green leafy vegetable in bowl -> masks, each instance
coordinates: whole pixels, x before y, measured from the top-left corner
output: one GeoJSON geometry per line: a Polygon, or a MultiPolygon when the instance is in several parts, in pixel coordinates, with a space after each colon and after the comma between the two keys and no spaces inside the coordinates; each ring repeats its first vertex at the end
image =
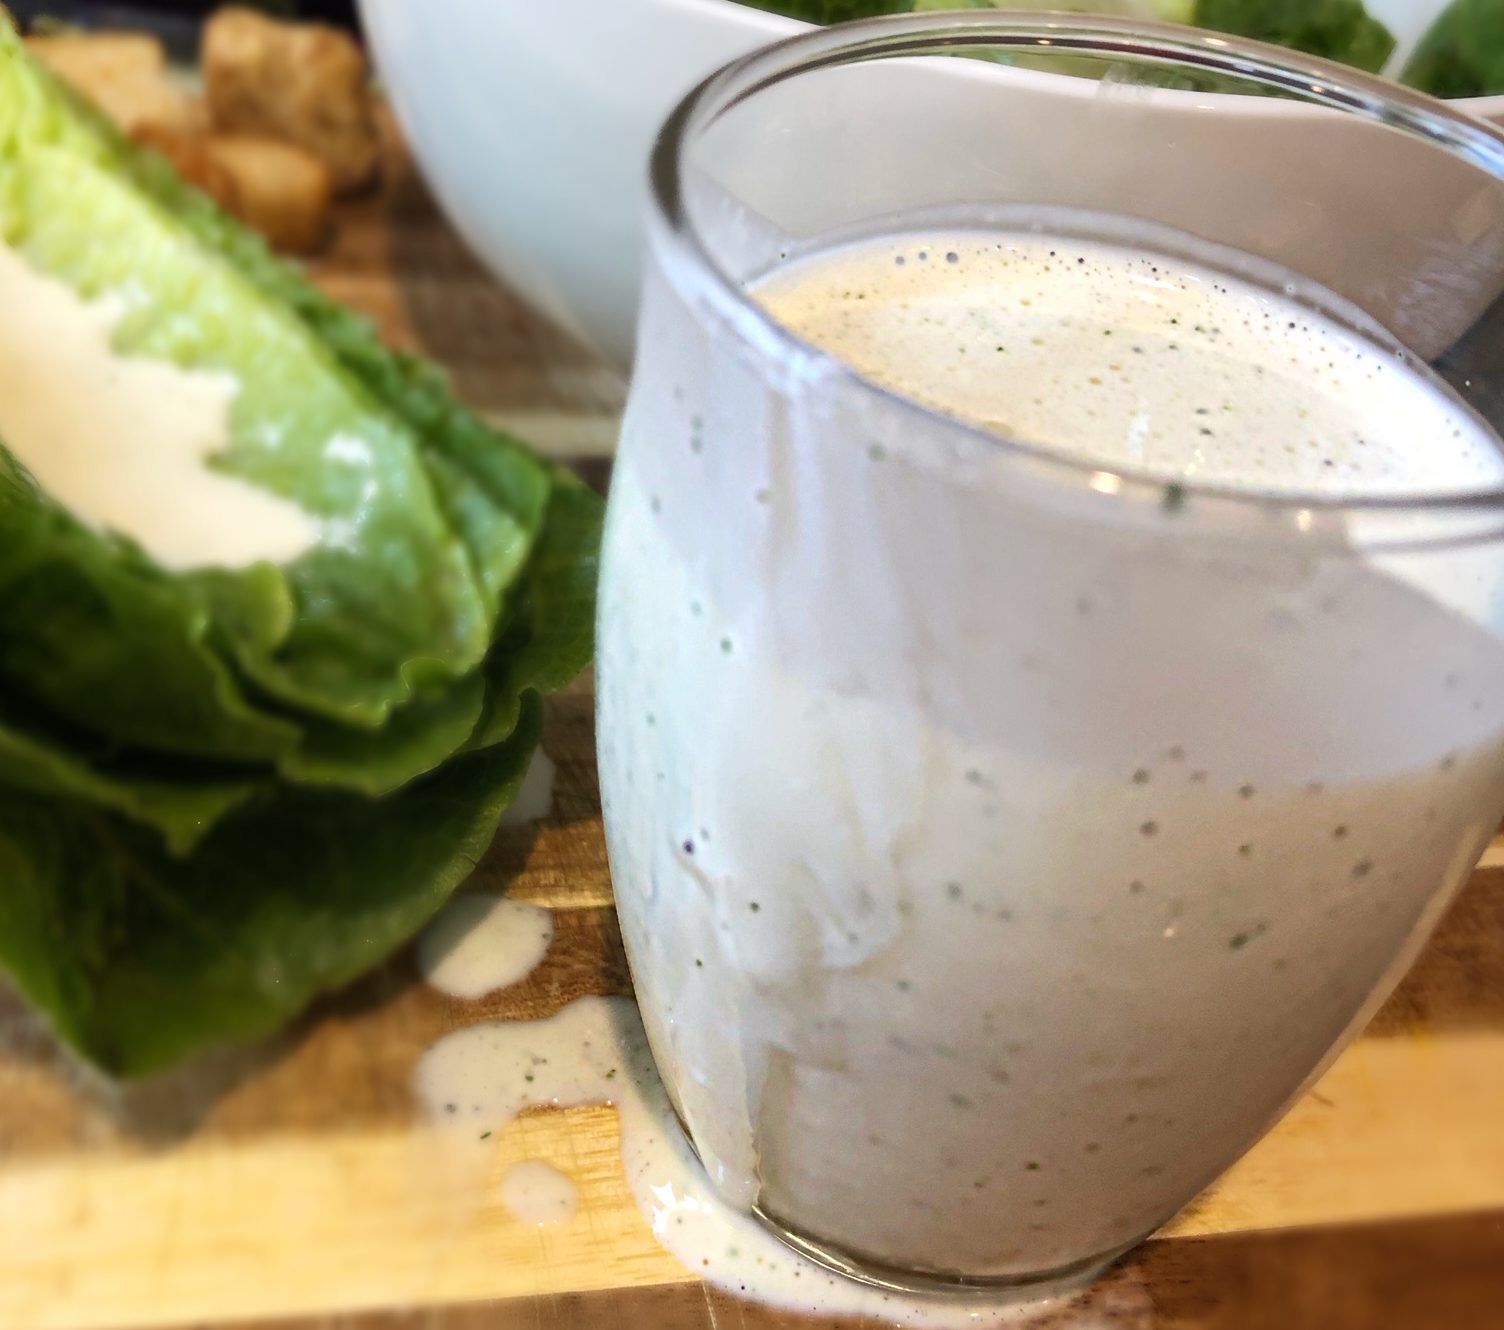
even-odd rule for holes
{"type": "Polygon", "coordinates": [[[1504,0],[1454,0],[1424,35],[1404,67],[1402,78],[1405,83],[1443,97],[1468,97],[1504,91],[1504,0]]]}
{"type": "Polygon", "coordinates": [[[1386,27],[1368,14],[1360,0],[1195,0],[1185,21],[1199,27],[1266,41],[1335,60],[1372,72],[1382,69],[1396,42],[1386,27]]]}
{"type": "Polygon", "coordinates": [[[1415,0],[1418,22],[1436,16],[1409,53],[1398,49],[1395,35],[1358,0],[1055,0],[1038,6],[1030,0],[743,0],[755,6],[821,24],[885,14],[970,8],[1042,8],[1176,22],[1278,44],[1389,76],[1439,97],[1464,97],[1504,93],[1504,0],[1455,0],[1440,6],[1429,0],[1415,0]]]}
{"type": "MultiPolygon", "coordinates": [[[[0,964],[74,1050],[115,1075],[146,1074],[218,1041],[261,1036],[390,952],[433,912],[483,852],[537,745],[539,693],[563,686],[589,660],[600,502],[591,492],[468,413],[431,366],[388,350],[364,321],[329,300],[150,153],[130,144],[43,71],[0,23],[0,257],[64,312],[104,327],[111,373],[175,375],[221,403],[225,437],[198,477],[281,522],[282,553],[228,558],[198,540],[171,485],[145,497],[160,519],[128,531],[73,508],[39,479],[52,455],[13,433],[17,414],[0,401],[0,964]]],[[[108,421],[89,455],[111,466],[108,421]]],[[[81,401],[104,387],[78,382],[81,401]]]]}
{"type": "Polygon", "coordinates": [[[1028,4],[1021,0],[750,0],[756,6],[821,24],[882,14],[985,8],[1007,9],[1041,8],[1182,23],[1277,43],[1377,71],[1383,65],[1395,43],[1385,27],[1366,13],[1362,0],[1059,0],[1043,5],[1028,4]]]}

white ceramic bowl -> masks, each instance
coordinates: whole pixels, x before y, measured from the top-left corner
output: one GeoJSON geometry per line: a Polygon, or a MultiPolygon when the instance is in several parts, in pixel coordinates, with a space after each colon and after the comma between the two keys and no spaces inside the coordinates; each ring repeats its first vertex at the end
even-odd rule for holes
{"type": "Polygon", "coordinates": [[[432,189],[465,239],[492,270],[543,311],[623,368],[630,360],[635,328],[647,157],[659,125],[687,90],[721,65],[767,42],[801,31],[808,25],[722,0],[397,0],[362,0],[362,16],[382,80],[432,189]]]}
{"type": "MultiPolygon", "coordinates": [[[[380,73],[429,183],[468,243],[499,276],[551,317],[623,368],[630,363],[635,325],[647,159],[658,126],[685,92],[721,64],[760,45],[805,29],[806,24],[723,0],[432,0],[360,0],[380,73]]],[[[1504,96],[1470,101],[1472,112],[1504,121],[1504,96]]]]}

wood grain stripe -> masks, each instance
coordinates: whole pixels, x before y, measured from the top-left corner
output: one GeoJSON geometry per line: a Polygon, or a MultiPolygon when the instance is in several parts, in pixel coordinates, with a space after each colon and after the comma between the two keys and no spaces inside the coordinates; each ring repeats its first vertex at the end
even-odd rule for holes
{"type": "MultiPolygon", "coordinates": [[[[489,1171],[455,1165],[440,1136],[396,1123],[380,1128],[239,1134],[230,1110],[215,1132],[190,1135],[165,1156],[144,1148],[102,1151],[83,1167],[76,1154],[36,1159],[0,1171],[0,1324],[11,1330],[75,1330],[409,1305],[430,1305],[684,1282],[691,1277],[657,1246],[625,1188],[610,1109],[531,1113],[495,1138],[489,1171]],[[513,1220],[497,1202],[499,1173],[521,1158],[543,1158],[570,1173],[582,1190],[577,1219],[544,1233],[513,1220]]],[[[1473,1035],[1447,1035],[1419,1044],[1401,1040],[1366,1041],[1342,1058],[1312,1096],[1167,1231],[1182,1237],[1394,1216],[1441,1215],[1497,1205],[1504,1192],[1496,1110],[1504,1100],[1504,1037],[1480,1050],[1473,1035]]],[[[300,1074],[283,1089],[323,1096],[300,1074]]],[[[253,1081],[255,1095],[265,1094],[274,1069],[253,1081]]]]}
{"type": "MultiPolygon", "coordinates": [[[[1495,1330],[1504,1323],[1504,1211],[1442,1219],[1302,1230],[1284,1233],[1154,1242],[1133,1255],[1100,1286],[1039,1325],[1039,1330],[1417,1330],[1495,1330]]],[[[477,1302],[442,1308],[250,1322],[242,1330],[877,1330],[873,1322],[810,1320],[741,1301],[725,1293],[690,1284],[477,1302]]]]}

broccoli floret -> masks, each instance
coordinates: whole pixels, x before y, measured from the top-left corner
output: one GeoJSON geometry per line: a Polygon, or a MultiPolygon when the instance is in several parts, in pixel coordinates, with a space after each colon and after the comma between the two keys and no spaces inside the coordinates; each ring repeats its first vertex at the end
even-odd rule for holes
{"type": "MultiPolygon", "coordinates": [[[[1366,70],[1378,72],[1395,46],[1395,39],[1385,26],[1367,14],[1361,0],[1197,0],[1191,21],[1200,27],[1261,40],[1332,59],[1366,70]]],[[[1498,8],[1497,3],[1485,7],[1498,8]]]]}
{"type": "Polygon", "coordinates": [[[1504,92],[1504,0],[1454,0],[1424,35],[1404,68],[1400,81],[1441,97],[1463,97],[1504,92]]]}

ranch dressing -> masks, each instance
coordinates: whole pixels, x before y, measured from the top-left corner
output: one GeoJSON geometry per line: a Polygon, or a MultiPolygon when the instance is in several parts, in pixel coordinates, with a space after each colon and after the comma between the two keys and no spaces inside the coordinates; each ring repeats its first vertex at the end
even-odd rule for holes
{"type": "Polygon", "coordinates": [[[1504,472],[1494,439],[1430,379],[1306,305],[1186,260],[1090,240],[982,230],[892,236],[791,261],[751,292],[787,327],[903,397],[1090,464],[1069,480],[1042,481],[1016,454],[789,357],[786,376],[704,324],[667,279],[651,279],[607,532],[598,634],[600,768],[615,891],[650,1042],[719,1196],[870,1264],[1010,1280],[1091,1271],[1159,1225],[1250,1145],[1312,1075],[1416,946],[1491,834],[1501,808],[1504,655],[1487,609],[1499,584],[1497,543],[1375,555],[1258,526],[1235,539],[1179,505],[1176,481],[1345,497],[1490,487],[1504,472]],[[1165,502],[1126,509],[1113,466],[1163,478],[1165,502]]]}
{"type": "Polygon", "coordinates": [[[229,373],[186,369],[148,357],[120,355],[112,345],[113,330],[128,310],[128,301],[118,295],[87,302],[62,281],[38,272],[16,251],[0,243],[0,440],[46,494],[86,524],[131,539],[164,568],[238,567],[261,561],[288,563],[318,543],[319,523],[296,504],[211,465],[230,443],[230,414],[240,385],[229,373]]]}

